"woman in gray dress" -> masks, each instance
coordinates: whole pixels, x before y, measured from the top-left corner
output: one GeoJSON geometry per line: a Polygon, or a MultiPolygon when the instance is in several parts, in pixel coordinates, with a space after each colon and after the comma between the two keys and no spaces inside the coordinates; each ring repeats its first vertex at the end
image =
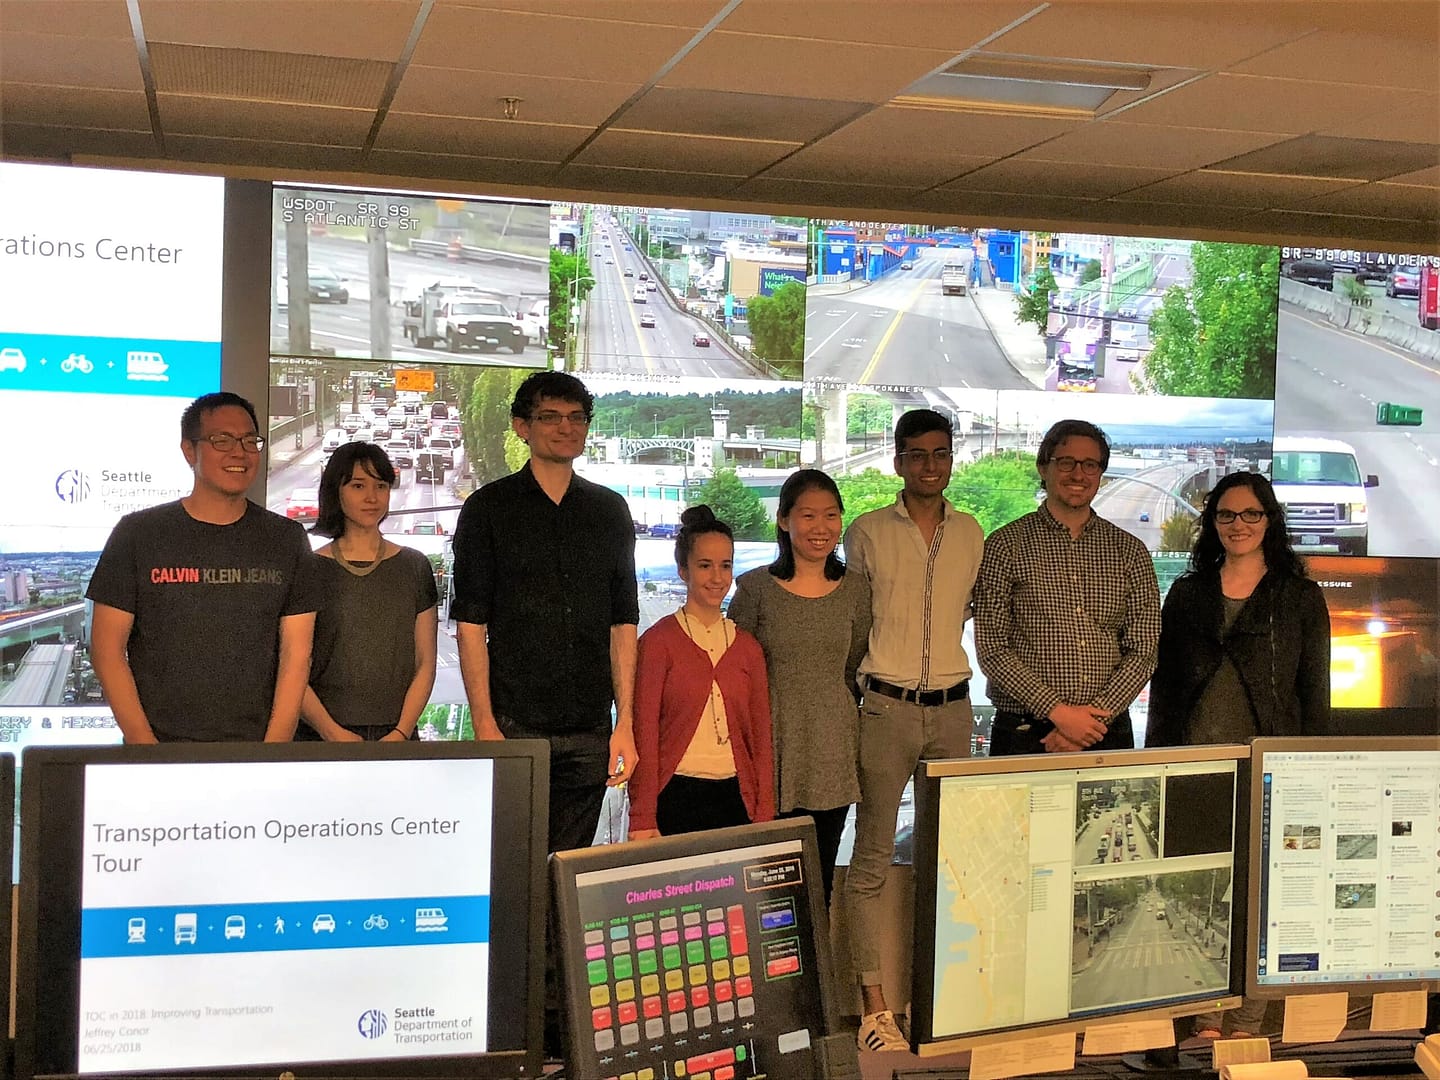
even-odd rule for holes
{"type": "Polygon", "coordinates": [[[842,500],[835,482],[821,470],[803,469],[789,476],[780,493],[776,532],[780,553],[774,564],[742,574],[728,612],[732,621],[758,639],[765,653],[770,686],[778,817],[808,815],[816,821],[826,899],[830,900],[835,861],[846,816],[858,796],[858,666],[867,649],[871,617],[870,587],[861,575],[848,572],[835,551],[842,535],[842,500]]]}

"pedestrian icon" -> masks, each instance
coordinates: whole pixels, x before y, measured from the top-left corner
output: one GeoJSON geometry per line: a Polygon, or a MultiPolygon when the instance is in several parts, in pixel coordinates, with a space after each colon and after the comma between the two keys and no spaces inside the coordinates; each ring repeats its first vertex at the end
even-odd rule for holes
{"type": "Polygon", "coordinates": [[[285,925],[283,917],[277,916],[275,923],[274,933],[279,934],[283,934],[285,931],[285,925]]]}

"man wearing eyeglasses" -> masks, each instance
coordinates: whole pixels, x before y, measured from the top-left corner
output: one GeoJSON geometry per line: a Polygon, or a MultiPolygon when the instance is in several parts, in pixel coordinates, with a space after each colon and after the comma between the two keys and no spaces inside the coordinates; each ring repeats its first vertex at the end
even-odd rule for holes
{"type": "Polygon", "coordinates": [[[544,371],[529,376],[518,389],[511,406],[512,430],[529,446],[530,459],[519,471],[483,486],[466,500],[455,530],[455,616],[461,667],[477,739],[544,738],[551,744],[549,851],[587,847],[593,842],[607,785],[623,783],[634,771],[633,698],[639,613],[635,575],[633,522],[623,497],[574,473],[573,463],[584,452],[594,398],[579,379],[562,372],[544,371]],[[612,731],[611,704],[617,717],[612,731]]]}
{"type": "Polygon", "coordinates": [[[995,713],[989,755],[1132,748],[1134,740],[1128,709],[1155,669],[1160,627],[1160,599],[1152,561],[1141,541],[1095,513],[1091,505],[1109,462],[1110,446],[1103,430],[1083,420],[1063,420],[1050,427],[1035,457],[1046,496],[1040,508],[997,530],[987,539],[976,591],[976,646],[995,713]]]}
{"type": "Polygon", "coordinates": [[[858,1037],[859,1048],[877,1052],[909,1049],[884,998],[879,953],[886,917],[880,897],[894,852],[897,812],[906,785],[921,759],[969,756],[973,722],[969,691],[971,667],[961,639],[983,548],[983,533],[975,518],[954,508],[943,495],[952,475],[953,429],[947,418],[927,408],[905,412],[896,423],[894,468],[904,483],[893,504],[858,516],[845,534],[844,551],[849,567],[865,575],[871,586],[873,616],[867,653],[859,668],[863,699],[860,715],[859,768],[861,800],[856,809],[856,836],[845,888],[852,960],[861,986],[863,1015],[858,1037]]]}
{"type": "Polygon", "coordinates": [[[93,603],[90,650],[93,666],[127,745],[177,741],[289,741],[294,733],[307,680],[317,598],[312,574],[311,551],[302,527],[247,500],[246,492],[258,473],[265,444],[253,406],[237,394],[221,392],[204,395],[187,406],[181,417],[181,450],[195,477],[188,497],[123,516],[107,541],[85,594],[93,603]]]}

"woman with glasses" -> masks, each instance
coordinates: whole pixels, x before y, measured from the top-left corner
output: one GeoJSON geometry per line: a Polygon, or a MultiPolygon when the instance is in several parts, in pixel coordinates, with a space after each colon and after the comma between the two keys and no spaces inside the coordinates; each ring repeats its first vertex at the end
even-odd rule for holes
{"type": "Polygon", "coordinates": [[[1283,513],[1269,481],[1258,473],[1233,473],[1223,478],[1209,494],[1203,510],[1189,571],[1174,583],[1164,603],[1157,669],[1152,679],[1146,746],[1249,742],[1256,736],[1323,734],[1328,725],[1330,705],[1330,636],[1328,612],[1320,588],[1306,576],[1304,565],[1289,546],[1283,513]]]}
{"type": "Polygon", "coordinates": [[[417,724],[435,681],[437,645],[437,589],[430,561],[422,552],[387,541],[379,529],[389,510],[390,492],[397,474],[386,452],[374,443],[347,443],[334,452],[320,479],[318,519],[312,531],[333,540],[315,553],[322,598],[316,620],[310,682],[303,698],[297,740],[356,741],[402,741],[415,737],[417,724]]]}
{"type": "Polygon", "coordinates": [[[859,793],[858,667],[866,652],[871,622],[871,589],[863,576],[848,570],[835,551],[842,535],[843,504],[835,481],[820,470],[802,469],[789,476],[780,491],[776,530],[780,555],[773,563],[741,575],[729,611],[737,626],[755,635],[764,650],[769,677],[775,745],[775,779],[780,817],[810,815],[816,823],[826,901],[831,897],[835,862],[845,820],[859,793]]]}
{"type": "Polygon", "coordinates": [[[629,784],[631,840],[773,820],[775,809],[772,781],[770,703],[764,655],[755,639],[725,616],[722,605],[733,583],[733,531],[706,506],[686,508],[675,544],[676,565],[688,591],[682,608],[654,624],[639,640],[634,723],[638,762],[629,784]]]}

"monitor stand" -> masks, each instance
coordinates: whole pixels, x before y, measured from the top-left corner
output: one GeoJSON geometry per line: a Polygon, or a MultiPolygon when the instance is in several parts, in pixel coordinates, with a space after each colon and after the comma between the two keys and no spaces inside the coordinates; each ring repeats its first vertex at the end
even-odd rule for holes
{"type": "Polygon", "coordinates": [[[1160,1074],[1181,1080],[1213,1075],[1213,1069],[1207,1060],[1192,1053],[1182,1053],[1175,1045],[1122,1056],[1121,1061],[1130,1072],[1160,1074]]]}

